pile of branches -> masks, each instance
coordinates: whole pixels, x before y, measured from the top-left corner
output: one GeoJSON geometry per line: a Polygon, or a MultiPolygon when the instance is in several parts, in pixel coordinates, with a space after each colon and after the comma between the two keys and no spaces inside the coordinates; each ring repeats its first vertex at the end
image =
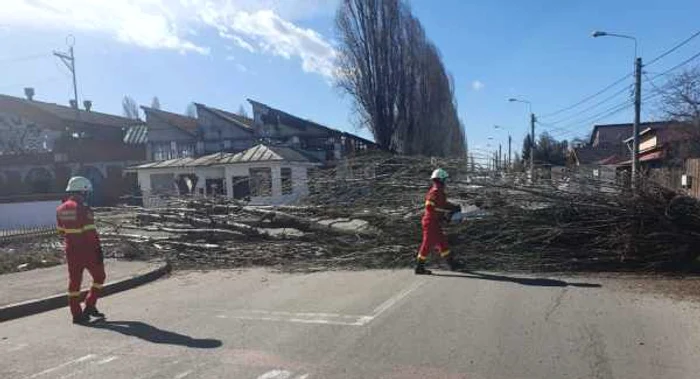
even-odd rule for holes
{"type": "Polygon", "coordinates": [[[123,218],[101,214],[99,218],[107,228],[102,237],[119,254],[128,258],[166,257],[177,267],[219,268],[223,267],[272,266],[283,269],[374,268],[406,267],[412,265],[421,237],[420,220],[431,171],[438,166],[446,169],[451,176],[447,191],[451,201],[461,205],[467,216],[466,222],[444,226],[455,254],[470,269],[543,271],[652,270],[675,270],[687,268],[699,253],[692,248],[700,243],[700,206],[696,200],[648,183],[633,192],[614,183],[603,183],[575,176],[526,184],[522,174],[498,174],[471,169],[464,161],[372,155],[344,161],[332,169],[320,170],[310,178],[310,195],[301,203],[293,206],[257,207],[227,199],[173,199],[169,206],[155,209],[128,208],[106,212],[123,218]]]}

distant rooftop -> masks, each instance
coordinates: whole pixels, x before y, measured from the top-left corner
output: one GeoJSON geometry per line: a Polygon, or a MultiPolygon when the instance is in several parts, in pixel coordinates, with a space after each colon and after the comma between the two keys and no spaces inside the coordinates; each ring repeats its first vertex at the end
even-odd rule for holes
{"type": "Polygon", "coordinates": [[[132,168],[135,169],[154,169],[184,167],[198,167],[245,163],[264,162],[287,162],[310,163],[320,163],[316,159],[292,148],[279,146],[268,146],[260,144],[239,153],[217,153],[204,156],[197,158],[180,158],[143,164],[132,168]]]}

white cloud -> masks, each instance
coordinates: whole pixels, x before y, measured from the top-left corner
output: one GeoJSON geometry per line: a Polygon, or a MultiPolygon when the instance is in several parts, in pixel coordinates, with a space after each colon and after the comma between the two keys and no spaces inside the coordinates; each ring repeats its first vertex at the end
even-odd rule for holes
{"type": "Polygon", "coordinates": [[[235,56],[234,55],[230,55],[230,54],[226,56],[225,60],[229,61],[233,61],[235,60],[235,56]]]}
{"type": "Polygon", "coordinates": [[[252,52],[249,40],[256,44],[261,51],[287,59],[298,57],[302,63],[302,69],[306,72],[317,73],[329,78],[333,76],[336,52],[330,42],[314,30],[300,27],[282,18],[273,11],[269,10],[261,10],[253,12],[240,11],[236,9],[227,11],[220,8],[215,10],[210,6],[203,6],[200,15],[202,21],[218,29],[221,35],[232,40],[238,45],[252,52]],[[248,42],[244,40],[240,36],[245,36],[248,42]]]}
{"type": "Polygon", "coordinates": [[[195,52],[208,55],[209,49],[196,44],[179,36],[177,26],[178,22],[176,12],[171,11],[163,0],[121,1],[99,0],[17,0],[3,3],[3,10],[0,14],[0,22],[17,27],[27,27],[39,29],[62,30],[81,30],[107,33],[122,42],[146,48],[170,49],[182,52],[195,52]]]}
{"type": "Polygon", "coordinates": [[[472,86],[473,90],[478,91],[482,90],[485,86],[485,84],[478,80],[476,80],[472,82],[472,86]]]}
{"type": "Polygon", "coordinates": [[[248,42],[243,39],[237,35],[231,34],[224,31],[220,31],[219,35],[224,38],[231,40],[238,46],[252,53],[256,53],[256,49],[248,42]]]}
{"type": "Polygon", "coordinates": [[[238,63],[237,62],[236,67],[239,71],[244,73],[248,71],[247,67],[240,63],[238,63]]]}
{"type": "Polygon", "coordinates": [[[331,42],[321,34],[311,29],[302,27],[291,21],[333,12],[339,0],[78,0],[13,0],[3,2],[0,18],[0,25],[62,31],[66,33],[75,30],[104,33],[123,43],[151,49],[167,49],[187,53],[210,54],[210,49],[189,38],[203,38],[202,29],[215,29],[221,38],[232,42],[234,46],[251,52],[280,57],[286,59],[299,59],[304,72],[316,73],[330,79],[333,75],[336,52],[331,42]]]}

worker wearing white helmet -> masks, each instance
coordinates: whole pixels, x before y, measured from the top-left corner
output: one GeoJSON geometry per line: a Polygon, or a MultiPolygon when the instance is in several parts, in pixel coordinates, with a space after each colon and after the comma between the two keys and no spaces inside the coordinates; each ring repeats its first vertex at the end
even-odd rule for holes
{"type": "Polygon", "coordinates": [[[97,311],[96,304],[106,278],[103,262],[103,254],[98,234],[95,227],[93,212],[85,202],[92,189],[92,184],[87,178],[76,176],[69,180],[66,190],[68,196],[57,209],[57,222],[58,232],[64,237],[64,247],[69,273],[69,286],[68,290],[69,304],[74,324],[84,324],[90,321],[90,317],[104,318],[104,314],[97,311]],[[94,280],[85,302],[85,310],[80,306],[82,274],[86,268],[94,280]]]}
{"type": "Polygon", "coordinates": [[[425,198],[425,211],[422,221],[422,243],[417,258],[415,273],[419,275],[428,275],[432,272],[424,267],[429,253],[432,249],[436,249],[447,262],[452,270],[458,269],[458,266],[448,246],[447,238],[442,230],[441,224],[446,217],[450,217],[453,213],[458,211],[459,206],[453,204],[448,202],[445,192],[445,188],[446,182],[449,176],[445,170],[438,168],[432,172],[431,179],[433,183],[425,198]]]}

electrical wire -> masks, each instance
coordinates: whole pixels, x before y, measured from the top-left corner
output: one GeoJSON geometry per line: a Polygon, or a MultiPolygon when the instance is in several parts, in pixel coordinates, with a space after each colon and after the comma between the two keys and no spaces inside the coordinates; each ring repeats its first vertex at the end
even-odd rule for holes
{"type": "Polygon", "coordinates": [[[553,112],[538,116],[541,118],[547,118],[564,112],[575,108],[604,93],[613,88],[627,79],[632,76],[632,73],[629,73],[624,76],[618,79],[612,83],[593,94],[585,97],[579,101],[569,106],[565,107],[553,112]]]}
{"type": "Polygon", "coordinates": [[[670,49],[653,59],[649,62],[644,65],[645,66],[653,65],[653,64],[667,56],[697,37],[700,36],[700,31],[698,31],[686,39],[682,41],[670,49]]]}
{"type": "Polygon", "coordinates": [[[651,80],[655,80],[660,77],[667,75],[672,72],[685,65],[700,57],[700,52],[698,52],[684,61],[659,74],[655,75],[651,80]]]}
{"type": "Polygon", "coordinates": [[[614,99],[621,94],[627,91],[630,91],[633,84],[628,85],[630,86],[625,87],[602,100],[590,106],[568,116],[559,120],[551,122],[549,123],[555,125],[570,120],[574,118],[598,107],[614,99]]]}

